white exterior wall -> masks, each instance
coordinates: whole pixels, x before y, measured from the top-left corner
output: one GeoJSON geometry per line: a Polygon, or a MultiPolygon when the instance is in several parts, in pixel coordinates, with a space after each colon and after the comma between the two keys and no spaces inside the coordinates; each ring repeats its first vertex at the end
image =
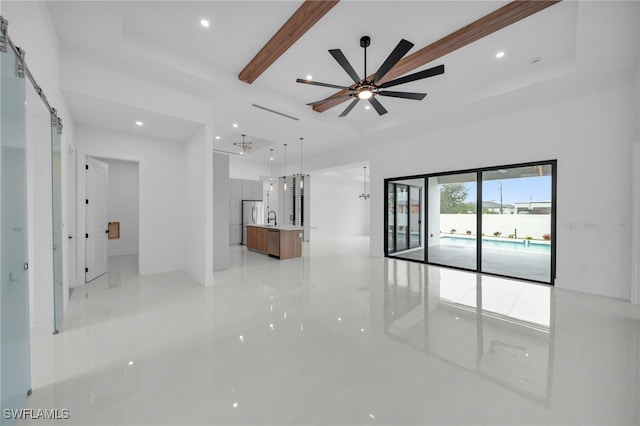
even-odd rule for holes
{"type": "MultiPolygon", "coordinates": [[[[524,238],[529,235],[534,239],[543,239],[542,235],[551,233],[551,215],[540,215],[488,214],[482,216],[483,224],[483,231],[486,236],[493,236],[494,232],[500,232],[502,237],[506,237],[510,234],[515,234],[514,230],[517,229],[517,238],[524,238]]],[[[440,214],[440,231],[446,233],[450,233],[451,229],[456,229],[456,234],[466,234],[466,230],[471,230],[475,235],[476,225],[476,214],[440,214]]]]}

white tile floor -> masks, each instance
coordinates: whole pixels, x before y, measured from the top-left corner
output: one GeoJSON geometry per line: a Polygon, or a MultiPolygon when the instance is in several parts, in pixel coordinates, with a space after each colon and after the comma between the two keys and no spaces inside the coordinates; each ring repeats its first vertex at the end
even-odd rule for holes
{"type": "Polygon", "coordinates": [[[628,302],[402,261],[368,257],[368,239],[356,239],[306,245],[303,258],[280,261],[233,246],[231,270],[215,274],[215,286],[204,289],[182,272],[143,277],[135,275],[135,258],[112,258],[111,274],[73,292],[61,334],[32,342],[33,394],[27,401],[27,408],[67,408],[70,412],[69,425],[170,424],[269,425],[324,424],[328,425],[517,424],[640,424],[640,310],[628,302]]]}

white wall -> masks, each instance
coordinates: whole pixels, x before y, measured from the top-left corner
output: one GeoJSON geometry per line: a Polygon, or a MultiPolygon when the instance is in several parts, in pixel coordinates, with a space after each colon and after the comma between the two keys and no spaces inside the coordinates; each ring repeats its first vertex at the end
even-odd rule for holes
{"type": "Polygon", "coordinates": [[[311,232],[310,241],[319,241],[369,235],[369,201],[358,197],[363,191],[363,184],[336,179],[323,173],[311,173],[310,210],[310,220],[311,232]]]}
{"type": "MultiPolygon", "coordinates": [[[[49,122],[44,106],[38,98],[30,94],[30,100],[27,106],[27,130],[29,143],[27,149],[27,192],[28,203],[30,304],[32,336],[37,336],[53,332],[53,284],[51,213],[51,168],[49,128],[45,121],[49,122]]],[[[2,14],[9,22],[9,35],[15,44],[25,50],[27,64],[32,74],[43,91],[52,107],[56,108],[63,121],[64,129],[61,140],[62,158],[62,181],[67,182],[68,145],[73,143],[74,133],[74,125],[60,89],[59,78],[59,49],[57,37],[44,2],[2,2],[2,14]]],[[[68,216],[67,201],[68,193],[67,188],[63,188],[62,197],[63,231],[63,253],[67,252],[69,230],[66,225],[68,216]]],[[[68,301],[69,273],[64,268],[63,275],[64,306],[68,301]]],[[[33,92],[32,88],[28,87],[27,92],[33,92]]],[[[26,80],[26,86],[32,85],[26,80]]]]}
{"type": "MultiPolygon", "coordinates": [[[[139,208],[140,221],[139,236],[139,275],[146,275],[185,269],[185,252],[186,242],[184,230],[188,220],[185,190],[186,183],[185,176],[185,143],[154,139],[86,127],[78,127],[76,131],[76,140],[78,152],[78,200],[85,200],[85,177],[84,168],[86,156],[139,162],[140,203],[139,208]]],[[[78,235],[85,235],[85,204],[78,202],[78,235]]],[[[84,240],[80,238],[78,250],[80,257],[78,268],[84,270],[84,240]]]]}
{"type": "Polygon", "coordinates": [[[626,299],[630,299],[631,241],[630,233],[631,211],[631,146],[637,126],[637,117],[632,113],[635,94],[625,86],[584,96],[576,99],[434,133],[397,141],[375,148],[370,154],[372,176],[371,253],[378,256],[383,255],[383,195],[382,178],[422,173],[431,173],[505,164],[554,159],[558,160],[557,286],[626,299]],[[584,200],[595,200],[585,209],[584,200]],[[433,155],[433,147],[437,147],[437,155],[433,155]]]}
{"type": "MultiPolygon", "coordinates": [[[[267,153],[264,161],[250,160],[242,156],[234,155],[228,155],[229,159],[229,176],[234,179],[259,180],[264,177],[268,177],[270,174],[269,158],[267,153]]],[[[273,175],[275,179],[279,176],[279,172],[274,165],[273,175]]],[[[261,154],[255,154],[251,153],[246,155],[253,156],[258,156],[261,154]]]]}
{"type": "MultiPolygon", "coordinates": [[[[631,274],[632,272],[631,295],[631,301],[636,304],[640,304],[640,46],[639,44],[637,55],[638,59],[638,63],[635,75],[635,89],[634,91],[636,95],[635,112],[637,126],[633,151],[632,161],[633,165],[633,189],[632,198],[633,202],[632,213],[632,257],[631,274]]],[[[637,21],[640,28],[640,9],[639,7],[637,21]]]]}
{"type": "Polygon", "coordinates": [[[207,187],[205,184],[206,180],[205,165],[202,159],[206,157],[206,133],[204,127],[200,132],[196,133],[186,144],[185,166],[186,196],[186,205],[191,207],[185,209],[185,222],[179,227],[184,230],[186,240],[185,251],[185,268],[198,282],[208,285],[206,251],[206,203],[205,192],[207,187]]]}
{"type": "Polygon", "coordinates": [[[100,159],[109,165],[108,196],[108,221],[120,222],[120,238],[108,241],[108,256],[138,254],[139,214],[139,165],[135,162],[118,160],[100,159]]]}
{"type": "Polygon", "coordinates": [[[230,184],[229,173],[229,158],[227,155],[214,153],[212,156],[213,174],[213,185],[212,189],[213,209],[212,215],[213,223],[212,233],[213,237],[212,263],[212,271],[219,271],[229,269],[229,219],[230,199],[229,188],[230,184]]]}

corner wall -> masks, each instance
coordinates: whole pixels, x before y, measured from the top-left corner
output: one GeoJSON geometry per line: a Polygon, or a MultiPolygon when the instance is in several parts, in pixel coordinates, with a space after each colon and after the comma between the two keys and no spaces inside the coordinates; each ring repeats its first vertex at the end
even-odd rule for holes
{"type": "Polygon", "coordinates": [[[205,195],[206,188],[205,183],[205,164],[202,160],[205,155],[205,130],[204,127],[186,142],[185,169],[185,187],[186,205],[190,207],[185,210],[185,219],[183,225],[186,243],[184,248],[185,252],[185,270],[202,284],[206,283],[206,237],[205,224],[206,220],[205,195]]]}
{"type": "Polygon", "coordinates": [[[213,205],[212,218],[213,222],[212,231],[213,238],[212,255],[213,266],[212,272],[229,269],[229,220],[230,198],[229,159],[228,155],[212,153],[213,166],[212,193],[213,205]]]}

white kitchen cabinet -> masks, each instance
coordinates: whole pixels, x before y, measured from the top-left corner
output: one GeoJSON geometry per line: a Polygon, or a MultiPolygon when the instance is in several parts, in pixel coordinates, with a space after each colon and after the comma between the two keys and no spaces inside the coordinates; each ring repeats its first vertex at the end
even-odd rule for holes
{"type": "Polygon", "coordinates": [[[258,200],[262,201],[263,198],[262,193],[263,184],[262,181],[242,180],[242,200],[258,200]]]}

